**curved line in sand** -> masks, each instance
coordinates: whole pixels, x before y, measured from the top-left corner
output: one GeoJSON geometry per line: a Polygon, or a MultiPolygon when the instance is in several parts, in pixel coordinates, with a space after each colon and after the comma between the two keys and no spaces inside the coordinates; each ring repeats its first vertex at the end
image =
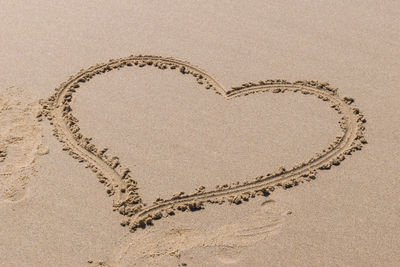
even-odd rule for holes
{"type": "Polygon", "coordinates": [[[151,225],[153,221],[174,214],[176,210],[184,211],[189,210],[193,211],[203,208],[204,203],[220,203],[227,202],[239,204],[243,201],[247,201],[258,194],[267,195],[274,190],[277,185],[286,189],[315,178],[317,170],[328,169],[333,165],[337,165],[353,152],[361,149],[362,145],[366,143],[363,133],[365,129],[364,125],[366,121],[360,110],[352,105],[354,99],[347,97],[341,98],[338,94],[336,88],[332,88],[328,84],[315,81],[297,81],[293,83],[282,80],[268,80],[255,83],[251,82],[235,87],[228,91],[214,78],[201,69],[187,62],[171,58],[165,58],[157,56],[132,56],[126,58],[112,59],[108,63],[98,64],[80,72],[56,88],[56,93],[41,103],[43,108],[38,117],[46,116],[54,126],[54,134],[64,145],[63,150],[68,151],[70,155],[82,162],[87,162],[87,167],[97,174],[100,182],[105,183],[109,195],[114,197],[114,208],[127,218],[120,225],[129,226],[132,231],[139,227],[143,228],[147,225],[151,225]],[[207,89],[211,89],[228,100],[254,93],[270,91],[277,93],[288,91],[299,92],[306,94],[312,94],[329,103],[341,116],[340,125],[343,132],[329,147],[304,163],[299,164],[288,170],[281,168],[277,172],[259,176],[252,181],[220,186],[214,190],[206,191],[200,187],[195,194],[186,195],[182,192],[167,200],[158,199],[150,206],[146,207],[138,193],[137,183],[129,174],[130,170],[121,166],[118,157],[111,157],[106,154],[107,149],[100,150],[91,143],[91,138],[84,137],[80,132],[77,119],[73,116],[71,107],[72,95],[81,85],[95,76],[112,70],[133,66],[153,66],[162,70],[167,69],[177,69],[183,74],[190,74],[207,89]]]}

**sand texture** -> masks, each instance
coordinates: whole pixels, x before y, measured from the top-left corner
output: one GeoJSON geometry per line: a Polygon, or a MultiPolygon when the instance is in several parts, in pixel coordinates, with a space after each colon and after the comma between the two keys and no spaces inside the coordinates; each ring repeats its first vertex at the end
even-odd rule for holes
{"type": "Polygon", "coordinates": [[[67,3],[14,1],[5,1],[0,12],[0,62],[2,70],[0,76],[0,266],[399,266],[400,241],[399,162],[400,123],[399,62],[400,51],[399,24],[400,5],[396,2],[350,1],[332,3],[328,1],[255,1],[251,3],[236,1],[73,1],[67,3]]]}
{"type": "Polygon", "coordinates": [[[1,90],[0,100],[1,110],[0,117],[1,123],[0,164],[0,200],[17,201],[21,199],[25,196],[30,177],[34,175],[35,169],[35,161],[38,156],[48,153],[46,148],[42,145],[42,133],[39,124],[35,118],[35,113],[39,112],[40,107],[37,101],[18,88],[9,87],[1,90]]]}
{"type": "Polygon", "coordinates": [[[184,211],[195,211],[203,208],[204,203],[212,203],[221,204],[225,202],[239,204],[258,195],[268,196],[278,186],[288,189],[301,183],[315,179],[318,170],[326,170],[338,165],[349,155],[362,148],[363,144],[367,143],[363,133],[366,120],[359,109],[353,106],[354,99],[349,97],[340,98],[336,88],[331,87],[328,83],[320,83],[316,81],[297,81],[292,83],[285,80],[269,80],[245,83],[227,90],[203,70],[186,62],[171,58],[165,58],[154,56],[143,56],[139,55],[110,61],[104,64],[99,64],[80,72],[61,85],[47,101],[42,101],[43,110],[37,117],[46,116],[55,127],[54,134],[63,144],[63,150],[68,151],[71,156],[91,169],[97,176],[100,182],[106,185],[108,195],[114,197],[113,206],[119,213],[128,217],[121,225],[128,226],[131,230],[153,224],[153,220],[157,220],[170,215],[174,215],[177,210],[184,211]],[[125,67],[131,67],[136,66],[141,67],[152,66],[162,70],[169,69],[178,70],[183,74],[188,74],[196,78],[197,83],[205,85],[205,89],[212,90],[228,99],[262,92],[283,93],[287,91],[296,92],[306,95],[311,94],[328,103],[340,116],[339,124],[343,132],[325,149],[318,153],[312,158],[302,162],[287,170],[281,166],[276,172],[261,174],[249,181],[246,180],[222,185],[216,185],[214,189],[207,191],[203,185],[197,188],[195,193],[187,194],[182,191],[168,199],[156,198],[151,206],[144,207],[142,199],[138,191],[137,181],[130,175],[131,170],[121,164],[118,156],[107,156],[107,148],[99,149],[91,142],[92,138],[83,136],[78,125],[79,120],[72,113],[71,103],[73,95],[81,85],[87,82],[96,75],[125,67]]]}

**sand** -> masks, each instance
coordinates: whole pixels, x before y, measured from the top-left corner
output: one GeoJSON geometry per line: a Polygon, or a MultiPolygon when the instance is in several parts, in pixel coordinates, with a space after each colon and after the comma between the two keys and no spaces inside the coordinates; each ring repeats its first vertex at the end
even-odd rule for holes
{"type": "Polygon", "coordinates": [[[41,106],[34,99],[21,89],[12,87],[3,89],[0,96],[1,108],[1,133],[0,156],[1,167],[0,174],[1,178],[0,183],[0,197],[2,200],[13,201],[21,200],[25,196],[30,177],[34,176],[35,172],[35,161],[38,156],[48,154],[48,149],[42,145],[42,134],[39,124],[35,118],[35,113],[39,112],[41,106]]]}
{"type": "Polygon", "coordinates": [[[399,41],[397,25],[399,6],[394,3],[352,2],[344,3],[312,2],[308,3],[282,2],[278,4],[257,2],[252,6],[242,3],[208,1],[197,3],[175,1],[157,2],[96,2],[57,4],[44,2],[39,3],[2,3],[0,61],[6,71],[1,72],[0,207],[2,216],[0,231],[0,263],[5,266],[238,266],[304,266],[371,265],[396,266],[399,262],[399,234],[398,173],[399,112],[398,71],[399,41]]]}

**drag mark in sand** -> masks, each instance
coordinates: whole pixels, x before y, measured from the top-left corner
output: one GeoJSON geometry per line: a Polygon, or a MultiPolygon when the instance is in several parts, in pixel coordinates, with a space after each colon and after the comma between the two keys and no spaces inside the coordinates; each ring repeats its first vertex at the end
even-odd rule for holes
{"type": "Polygon", "coordinates": [[[55,89],[55,93],[46,100],[40,102],[43,108],[38,115],[39,121],[44,115],[54,127],[53,133],[63,145],[63,150],[67,151],[73,157],[83,163],[96,174],[100,182],[106,185],[107,194],[113,197],[113,208],[126,217],[121,225],[128,227],[133,231],[139,227],[144,228],[148,225],[152,225],[154,220],[173,215],[177,210],[184,211],[195,211],[203,208],[205,203],[227,203],[239,204],[258,195],[268,195],[278,187],[286,189],[316,178],[317,171],[321,170],[330,169],[332,165],[339,165],[347,156],[360,149],[367,143],[364,137],[364,133],[366,120],[358,108],[353,105],[354,99],[347,97],[340,97],[336,89],[327,84],[316,81],[303,81],[289,82],[285,80],[264,80],[257,82],[249,82],[227,90],[211,76],[199,68],[187,62],[171,58],[146,55],[131,56],[124,58],[111,60],[107,63],[98,64],[87,69],[82,70],[55,89]],[[166,200],[158,198],[152,205],[146,206],[138,192],[137,182],[131,177],[129,168],[123,167],[120,162],[118,157],[107,155],[107,148],[99,149],[92,143],[92,138],[84,137],[80,131],[77,118],[72,115],[71,103],[73,94],[79,89],[80,85],[91,80],[94,76],[114,70],[132,66],[143,67],[155,67],[161,70],[171,69],[180,71],[183,75],[192,75],[198,83],[231,101],[237,97],[241,97],[251,94],[267,92],[277,93],[296,92],[308,95],[314,95],[331,106],[340,116],[339,124],[342,130],[342,135],[337,137],[328,147],[310,159],[288,169],[281,167],[274,173],[262,174],[250,181],[221,185],[210,191],[206,191],[204,187],[199,187],[194,194],[179,193],[166,200]]]}

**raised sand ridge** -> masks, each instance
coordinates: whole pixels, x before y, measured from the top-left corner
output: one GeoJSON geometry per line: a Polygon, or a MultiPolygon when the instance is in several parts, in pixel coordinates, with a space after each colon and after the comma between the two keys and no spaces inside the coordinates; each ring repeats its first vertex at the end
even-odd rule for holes
{"type": "Polygon", "coordinates": [[[98,64],[80,72],[70,78],[55,89],[55,93],[46,100],[40,102],[43,108],[37,117],[40,121],[45,116],[54,127],[53,131],[58,140],[64,144],[63,149],[73,157],[83,163],[96,174],[100,182],[105,184],[108,195],[114,197],[113,208],[126,217],[121,224],[128,227],[133,231],[139,227],[143,228],[157,220],[163,217],[174,215],[177,210],[184,211],[193,211],[204,208],[204,203],[230,203],[239,204],[258,195],[268,195],[278,186],[286,189],[316,178],[317,170],[330,169],[332,165],[339,165],[347,156],[360,149],[367,143],[364,137],[364,133],[366,120],[358,108],[353,105],[354,99],[347,97],[340,97],[336,88],[331,87],[328,83],[321,83],[317,81],[303,81],[289,82],[285,80],[267,80],[256,82],[249,82],[227,90],[215,79],[204,71],[190,63],[172,58],[146,55],[131,56],[124,58],[111,60],[107,63],[98,64]],[[250,94],[265,92],[279,93],[290,92],[288,91],[314,95],[331,106],[340,116],[339,124],[342,130],[342,135],[337,137],[328,147],[307,161],[298,164],[290,169],[280,168],[275,173],[261,174],[250,181],[243,181],[239,183],[220,185],[213,190],[207,192],[204,187],[197,188],[195,193],[191,194],[179,193],[166,200],[158,198],[150,205],[144,204],[138,192],[137,183],[130,174],[130,170],[121,164],[118,157],[107,155],[107,148],[99,149],[92,142],[92,138],[83,136],[78,125],[78,119],[72,115],[71,103],[73,95],[79,88],[81,84],[87,82],[97,75],[125,67],[146,67],[152,66],[162,70],[170,69],[179,71],[183,74],[193,76],[199,84],[229,100],[250,94]]]}

